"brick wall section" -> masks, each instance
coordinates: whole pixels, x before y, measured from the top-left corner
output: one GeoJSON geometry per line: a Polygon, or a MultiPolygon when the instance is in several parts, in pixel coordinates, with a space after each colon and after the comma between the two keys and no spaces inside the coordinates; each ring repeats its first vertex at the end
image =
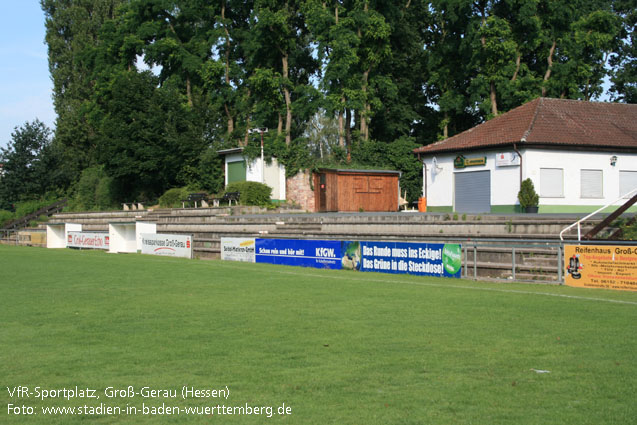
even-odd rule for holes
{"type": "Polygon", "coordinates": [[[296,203],[303,209],[309,212],[316,212],[314,192],[310,186],[310,171],[304,170],[298,173],[294,176],[287,179],[286,184],[286,192],[288,201],[296,203]]]}

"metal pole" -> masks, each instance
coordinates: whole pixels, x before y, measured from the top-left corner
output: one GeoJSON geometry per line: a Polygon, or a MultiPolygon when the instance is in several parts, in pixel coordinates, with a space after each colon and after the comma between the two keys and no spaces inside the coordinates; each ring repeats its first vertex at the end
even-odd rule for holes
{"type": "Polygon", "coordinates": [[[516,251],[515,247],[512,247],[512,280],[515,280],[516,278],[516,251]]]}
{"type": "Polygon", "coordinates": [[[477,247],[475,243],[474,244],[474,264],[473,262],[474,268],[474,280],[477,280],[477,247]]]}
{"type": "Polygon", "coordinates": [[[466,244],[464,247],[464,275],[466,279],[468,276],[468,248],[466,244]]]}
{"type": "Polygon", "coordinates": [[[264,159],[264,149],[263,134],[263,130],[262,128],[260,132],[261,136],[261,183],[265,183],[264,178],[264,170],[265,166],[264,159]]]}
{"type": "Polygon", "coordinates": [[[563,285],[563,277],[562,273],[563,269],[563,264],[562,262],[563,258],[562,251],[562,247],[563,246],[559,245],[557,251],[558,260],[557,258],[558,270],[558,281],[560,285],[563,285]]]}

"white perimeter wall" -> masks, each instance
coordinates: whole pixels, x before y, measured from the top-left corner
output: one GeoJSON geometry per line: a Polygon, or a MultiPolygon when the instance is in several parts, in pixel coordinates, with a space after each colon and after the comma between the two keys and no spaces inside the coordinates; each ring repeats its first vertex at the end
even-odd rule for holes
{"type": "MultiPolygon", "coordinates": [[[[531,178],[538,193],[540,193],[540,168],[562,168],[564,172],[564,198],[540,198],[540,205],[604,205],[613,201],[619,197],[619,171],[637,171],[637,154],[613,153],[576,152],[549,150],[521,149],[523,173],[523,179],[531,178]],[[603,170],[603,199],[581,198],[581,169],[603,170]],[[610,166],[610,158],[614,155],[618,157],[616,165],[610,166]]],[[[432,207],[453,206],[454,194],[454,173],[489,170],[491,175],[491,205],[518,205],[517,194],[519,190],[520,174],[519,166],[496,166],[495,158],[497,153],[513,152],[512,148],[479,152],[463,153],[466,159],[487,156],[487,164],[483,166],[473,166],[462,169],[454,169],[453,162],[459,153],[430,156],[423,159],[427,172],[427,204],[432,207]],[[435,156],[438,166],[438,171],[434,171],[433,162],[435,156]]],[[[423,197],[425,191],[423,178],[423,197]]]]}

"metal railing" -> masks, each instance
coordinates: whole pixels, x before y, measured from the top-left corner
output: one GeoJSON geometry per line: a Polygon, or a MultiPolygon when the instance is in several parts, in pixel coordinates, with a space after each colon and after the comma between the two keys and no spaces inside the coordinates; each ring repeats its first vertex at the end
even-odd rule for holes
{"type": "MultiPolygon", "coordinates": [[[[463,253],[463,266],[462,277],[475,280],[486,279],[500,281],[509,281],[543,283],[564,284],[565,276],[565,260],[564,255],[565,245],[579,242],[568,242],[552,240],[537,241],[533,240],[495,240],[491,241],[487,240],[475,241],[468,240],[462,241],[458,240],[462,247],[463,253]],[[499,263],[484,261],[478,261],[478,254],[496,250],[510,252],[511,260],[506,263],[502,262],[502,255],[499,263]],[[547,260],[554,259],[554,265],[531,265],[518,262],[517,257],[538,255],[538,250],[540,256],[544,255],[547,260]],[[487,268],[504,270],[505,264],[510,272],[509,276],[479,275],[477,270],[487,268]],[[520,278],[520,274],[524,273],[523,268],[527,274],[536,275],[532,278],[520,278]]],[[[635,246],[635,241],[587,241],[587,245],[616,245],[635,246]]]]}
{"type": "Polygon", "coordinates": [[[10,229],[2,228],[4,229],[0,229],[0,242],[7,244],[15,242],[15,245],[19,245],[18,231],[15,229],[10,229]],[[13,233],[14,237],[12,239],[12,235],[13,233]]]}
{"type": "Polygon", "coordinates": [[[561,241],[563,241],[563,234],[577,225],[578,241],[581,241],[581,223],[585,221],[621,200],[623,199],[630,198],[637,194],[637,187],[631,191],[623,195],[614,201],[602,207],[590,214],[582,218],[576,222],[565,228],[560,232],[559,236],[561,241]]]}
{"type": "Polygon", "coordinates": [[[41,215],[50,216],[53,214],[61,211],[67,203],[67,199],[63,199],[52,204],[44,207],[32,213],[9,222],[4,225],[7,228],[3,230],[16,230],[26,226],[33,220],[38,219],[41,215]]]}

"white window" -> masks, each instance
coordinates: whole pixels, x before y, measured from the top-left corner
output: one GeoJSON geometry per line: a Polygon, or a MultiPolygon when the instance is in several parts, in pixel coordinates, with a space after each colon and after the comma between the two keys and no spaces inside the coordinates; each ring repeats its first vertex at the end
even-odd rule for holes
{"type": "Polygon", "coordinates": [[[581,198],[603,198],[603,174],[602,170],[581,169],[581,198]]]}
{"type": "Polygon", "coordinates": [[[633,190],[637,188],[637,171],[619,171],[619,195],[622,196],[633,190]]]}
{"type": "Polygon", "coordinates": [[[540,168],[540,197],[557,198],[564,197],[563,182],[563,169],[559,168],[540,168]]]}

